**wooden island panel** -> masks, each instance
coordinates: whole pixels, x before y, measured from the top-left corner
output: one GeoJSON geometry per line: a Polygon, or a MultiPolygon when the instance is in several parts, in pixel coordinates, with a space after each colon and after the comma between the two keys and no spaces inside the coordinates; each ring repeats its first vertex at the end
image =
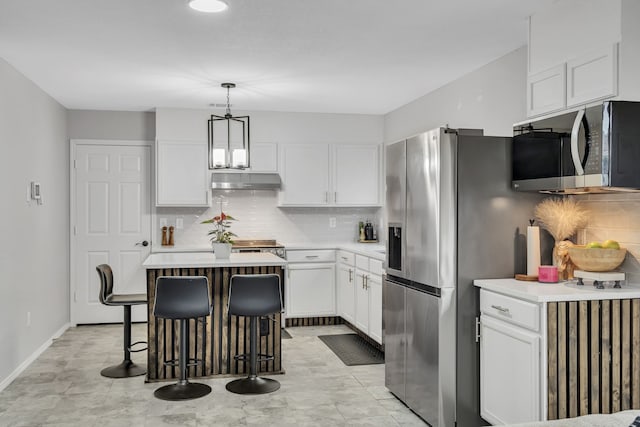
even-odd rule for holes
{"type": "Polygon", "coordinates": [[[640,299],[619,299],[559,302],[549,302],[547,307],[548,367],[548,420],[560,419],[598,413],[606,414],[640,407],[640,355],[638,351],[640,344],[640,299]]]}
{"type": "MultiPolygon", "coordinates": [[[[189,358],[203,360],[202,364],[189,368],[189,377],[198,377],[224,376],[248,373],[248,366],[242,360],[234,360],[234,356],[249,352],[249,319],[239,316],[229,316],[227,309],[230,277],[235,274],[279,274],[282,286],[284,282],[284,269],[280,266],[247,266],[241,267],[169,268],[147,268],[148,318],[148,362],[147,381],[174,379],[179,376],[177,367],[164,365],[164,361],[178,358],[179,347],[179,321],[156,318],[153,314],[153,302],[155,298],[155,284],[158,276],[204,276],[208,279],[213,310],[211,315],[202,318],[189,320],[189,358]]],[[[281,314],[277,313],[269,323],[269,335],[261,336],[259,353],[273,355],[275,359],[260,363],[259,369],[261,373],[282,373],[281,342],[281,314]]]]}

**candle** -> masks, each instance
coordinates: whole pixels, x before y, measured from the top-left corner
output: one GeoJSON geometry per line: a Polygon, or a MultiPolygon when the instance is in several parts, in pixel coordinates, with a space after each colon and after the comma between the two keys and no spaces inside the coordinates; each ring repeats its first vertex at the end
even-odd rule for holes
{"type": "Polygon", "coordinates": [[[540,265],[540,234],[539,227],[531,225],[527,227],[527,276],[534,276],[538,275],[538,268],[540,265]]]}

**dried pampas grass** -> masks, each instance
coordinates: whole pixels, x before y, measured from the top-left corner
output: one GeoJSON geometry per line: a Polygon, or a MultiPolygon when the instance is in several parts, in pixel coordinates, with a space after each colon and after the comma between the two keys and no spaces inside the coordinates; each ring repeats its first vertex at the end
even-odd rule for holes
{"type": "Polygon", "coordinates": [[[552,235],[556,242],[558,242],[566,239],[575,233],[577,229],[585,225],[587,221],[587,212],[576,202],[572,199],[567,198],[559,199],[552,199],[551,198],[543,201],[535,207],[535,215],[537,222],[552,235]]]}

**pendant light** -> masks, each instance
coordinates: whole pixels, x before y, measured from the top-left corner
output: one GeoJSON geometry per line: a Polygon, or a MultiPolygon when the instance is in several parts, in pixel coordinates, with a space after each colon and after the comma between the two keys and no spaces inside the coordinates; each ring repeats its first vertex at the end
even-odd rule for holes
{"type": "Polygon", "coordinates": [[[193,9],[197,11],[208,13],[214,13],[221,12],[227,9],[228,7],[227,3],[222,0],[189,0],[188,5],[193,9]]]}
{"type": "Polygon", "coordinates": [[[222,83],[221,86],[227,89],[227,95],[226,114],[223,116],[212,114],[208,122],[208,143],[209,169],[243,169],[248,168],[250,164],[249,147],[249,125],[250,123],[249,116],[233,116],[230,111],[229,90],[237,86],[233,83],[222,83]]]}

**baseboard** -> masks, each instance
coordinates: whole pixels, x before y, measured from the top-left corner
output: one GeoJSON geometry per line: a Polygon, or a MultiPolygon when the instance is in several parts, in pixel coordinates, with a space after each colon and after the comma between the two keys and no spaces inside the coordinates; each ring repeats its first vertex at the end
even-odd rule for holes
{"type": "Polygon", "coordinates": [[[32,363],[52,344],[54,340],[58,338],[71,326],[70,323],[66,323],[48,339],[25,360],[7,377],[0,382],[0,392],[4,390],[14,380],[32,363]]]}

